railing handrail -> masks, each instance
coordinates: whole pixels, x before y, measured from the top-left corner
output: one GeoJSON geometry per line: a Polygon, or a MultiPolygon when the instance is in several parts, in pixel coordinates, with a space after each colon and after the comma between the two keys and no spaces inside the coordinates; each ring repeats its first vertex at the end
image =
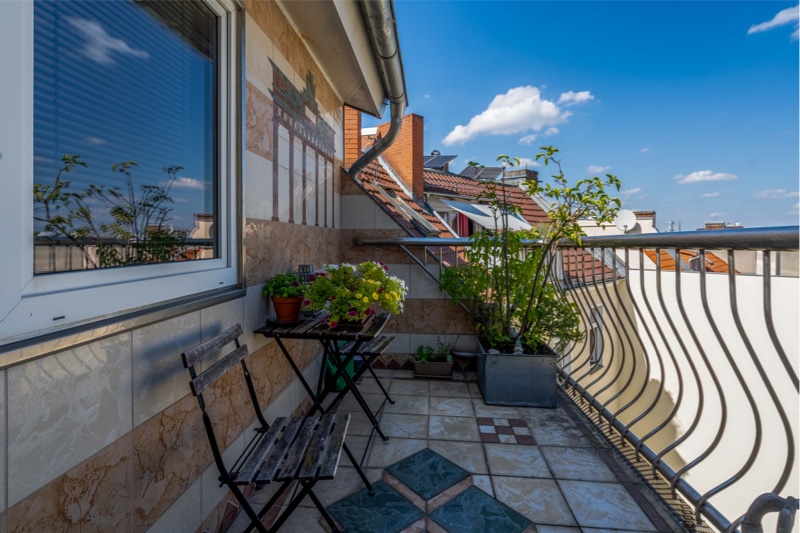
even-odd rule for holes
{"type": "MultiPolygon", "coordinates": [[[[800,251],[800,226],[775,227],[693,231],[679,232],[589,236],[582,239],[582,247],[650,248],[669,249],[675,248],[712,250],[717,249],[748,250],[800,251]]],[[[429,237],[356,237],[356,244],[363,246],[445,246],[468,247],[471,241],[468,237],[449,238],[429,237]]],[[[564,241],[560,246],[573,247],[575,243],[564,241]]],[[[529,244],[540,244],[538,240],[524,241],[529,244]]]]}

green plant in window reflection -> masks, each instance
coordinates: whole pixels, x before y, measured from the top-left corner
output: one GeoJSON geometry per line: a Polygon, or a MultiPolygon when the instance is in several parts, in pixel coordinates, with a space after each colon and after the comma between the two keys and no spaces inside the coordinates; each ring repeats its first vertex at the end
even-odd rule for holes
{"type": "Polygon", "coordinates": [[[65,154],[62,158],[62,165],[52,185],[38,183],[34,185],[35,220],[45,223],[44,229],[49,234],[69,241],[79,247],[86,259],[88,268],[100,268],[182,260],[187,258],[184,251],[185,236],[173,231],[167,224],[173,203],[170,191],[182,166],[170,166],[163,169],[169,178],[156,185],[134,185],[133,169],[139,166],[131,160],[113,164],[110,170],[123,176],[124,186],[107,186],[91,184],[83,191],[70,191],[71,181],[64,176],[77,167],[88,167],[77,155],[65,154]],[[99,222],[97,214],[108,212],[110,221],[99,222]]]}

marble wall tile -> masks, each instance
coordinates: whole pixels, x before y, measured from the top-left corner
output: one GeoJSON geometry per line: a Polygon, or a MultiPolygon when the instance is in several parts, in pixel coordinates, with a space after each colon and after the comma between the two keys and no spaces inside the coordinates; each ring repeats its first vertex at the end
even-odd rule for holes
{"type": "MultiPolygon", "coordinates": [[[[191,395],[186,395],[171,406],[134,429],[133,436],[133,530],[137,532],[146,531],[199,477],[211,461],[211,453],[196,398],[191,395]]],[[[210,405],[227,400],[238,402],[237,390],[231,385],[227,387],[212,387],[205,396],[210,405]],[[223,390],[227,395],[220,394],[219,388],[223,390]]],[[[246,424],[241,423],[236,416],[230,416],[223,421],[230,427],[239,424],[239,433],[246,424]]],[[[234,439],[225,440],[226,431],[216,436],[224,443],[234,439]]]]}
{"type": "MultiPolygon", "coordinates": [[[[278,65],[288,76],[292,71],[284,66],[298,65],[297,52],[303,48],[296,33],[275,2],[265,2],[261,0],[246,0],[245,5],[246,12],[251,15],[253,20],[273,44],[274,48],[272,52],[273,56],[281,55],[286,65],[278,65]]],[[[297,87],[296,80],[293,81],[297,87]]]]}
{"type": "MultiPolygon", "coordinates": [[[[237,323],[242,324],[244,330],[244,299],[236,299],[211,307],[200,309],[201,343],[209,340],[223,331],[237,323]]],[[[205,360],[200,367],[202,370],[208,368],[217,358],[205,360]]],[[[220,356],[224,353],[228,353],[234,348],[234,344],[230,344],[225,351],[220,351],[220,356]]],[[[242,343],[244,335],[239,339],[242,343]]]]}
{"type": "MultiPolygon", "coordinates": [[[[447,297],[446,293],[440,292],[438,281],[434,279],[419,266],[413,265],[407,265],[409,273],[406,279],[409,287],[407,298],[438,298],[447,297]]],[[[438,277],[439,273],[439,265],[432,260],[427,266],[430,271],[438,277]]]]}
{"type": "Polygon", "coordinates": [[[386,327],[386,331],[410,332],[440,334],[468,334],[474,332],[474,326],[452,319],[458,317],[456,313],[450,311],[449,307],[454,307],[447,299],[406,299],[404,311],[401,315],[394,315],[386,327]]]}
{"type": "Polygon", "coordinates": [[[340,263],[340,240],[338,231],[319,227],[280,223],[255,219],[247,219],[245,242],[247,255],[245,264],[246,282],[248,286],[262,284],[275,273],[294,271],[299,264],[313,263],[318,266],[331,262],[340,263]]]}
{"type": "Polygon", "coordinates": [[[312,150],[307,150],[305,156],[305,167],[303,197],[302,204],[305,210],[304,214],[303,223],[313,226],[319,225],[318,212],[317,190],[318,184],[318,155],[312,150]]]}
{"type": "Polygon", "coordinates": [[[160,413],[190,392],[186,372],[181,361],[180,353],[200,343],[200,312],[196,311],[138,329],[133,331],[133,370],[134,426],[138,426],[150,418],[160,413]]]}
{"type": "Polygon", "coordinates": [[[356,237],[373,237],[377,238],[396,237],[409,237],[405,231],[400,229],[392,230],[367,230],[341,229],[341,235],[342,247],[341,262],[358,263],[364,261],[376,259],[388,264],[403,264],[412,262],[405,252],[395,246],[378,247],[376,246],[359,246],[355,244],[356,237]]]}
{"type": "Polygon", "coordinates": [[[131,335],[127,333],[7,369],[8,383],[8,503],[13,505],[130,431],[132,427],[132,400],[131,335]]]}
{"type": "Polygon", "coordinates": [[[304,174],[303,167],[305,156],[303,147],[303,143],[300,138],[296,137],[293,139],[292,156],[293,166],[291,176],[292,176],[291,185],[291,203],[290,222],[298,224],[303,223],[303,203],[304,199],[303,194],[304,190],[303,178],[304,174]]]}
{"type": "Polygon", "coordinates": [[[273,101],[269,96],[254,84],[246,82],[246,91],[245,121],[246,125],[246,149],[268,160],[273,160],[273,101]]]}
{"type": "Polygon", "coordinates": [[[264,325],[268,316],[268,309],[267,300],[263,294],[263,286],[259,284],[247,288],[247,292],[243,302],[244,310],[244,317],[242,323],[244,333],[241,339],[243,343],[247,344],[250,353],[254,353],[271,341],[259,334],[254,334],[253,331],[264,325]]]}
{"type": "Polygon", "coordinates": [[[249,13],[245,18],[245,75],[247,83],[255,86],[265,95],[269,95],[273,80],[272,66],[268,58],[274,56],[272,43],[253,17],[249,13]]]}
{"type": "Polygon", "coordinates": [[[267,220],[272,220],[274,195],[273,188],[273,162],[247,150],[245,154],[246,173],[244,201],[245,217],[267,220]]]}
{"type": "MultiPolygon", "coordinates": [[[[220,488],[219,476],[220,474],[215,462],[212,461],[211,465],[201,474],[201,511],[200,515],[205,517],[210,515],[215,509],[219,507],[219,503],[223,500],[235,501],[232,495],[230,496],[229,489],[224,485],[220,488]]],[[[245,444],[245,437],[249,432],[250,429],[255,427],[255,423],[240,435],[222,454],[226,465],[232,465],[236,459],[244,450],[245,444]]]]}
{"type": "Polygon", "coordinates": [[[17,503],[11,506],[6,514],[8,530],[17,533],[37,533],[54,531],[96,533],[115,531],[131,531],[131,520],[132,440],[129,433],[125,438],[119,439],[17,503]]]}
{"type": "Polygon", "coordinates": [[[364,193],[356,183],[349,176],[346,172],[346,169],[342,169],[339,173],[341,185],[341,195],[364,195],[364,193]]]}
{"type": "Polygon", "coordinates": [[[198,513],[198,509],[202,509],[201,504],[202,495],[201,482],[199,480],[194,483],[147,529],[147,533],[195,533],[201,526],[204,513],[198,513]]]}
{"type": "Polygon", "coordinates": [[[377,214],[378,206],[372,199],[364,195],[343,195],[340,197],[342,214],[341,221],[341,227],[348,229],[364,229],[368,230],[374,228],[377,214]]]}

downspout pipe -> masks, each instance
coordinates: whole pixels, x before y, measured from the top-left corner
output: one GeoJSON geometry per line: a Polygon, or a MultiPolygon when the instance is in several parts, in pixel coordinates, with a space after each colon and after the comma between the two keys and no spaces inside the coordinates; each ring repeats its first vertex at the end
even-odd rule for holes
{"type": "Polygon", "coordinates": [[[379,60],[379,67],[385,92],[390,104],[390,126],[385,136],[379,140],[352,165],[346,173],[359,184],[358,175],[393,142],[399,133],[402,122],[403,115],[407,106],[407,98],[403,68],[392,0],[364,0],[360,4],[370,32],[373,48],[379,60]]]}

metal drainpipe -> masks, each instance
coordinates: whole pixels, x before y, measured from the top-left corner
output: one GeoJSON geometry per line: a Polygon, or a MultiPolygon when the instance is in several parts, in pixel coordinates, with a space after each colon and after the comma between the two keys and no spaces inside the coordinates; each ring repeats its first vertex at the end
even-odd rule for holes
{"type": "Polygon", "coordinates": [[[407,104],[407,99],[403,69],[392,2],[388,0],[367,0],[360,3],[362,11],[367,21],[371,36],[373,48],[380,59],[379,66],[384,87],[390,102],[390,126],[386,135],[378,141],[353,164],[347,172],[358,183],[358,175],[394,141],[401,127],[403,115],[407,104]]]}

